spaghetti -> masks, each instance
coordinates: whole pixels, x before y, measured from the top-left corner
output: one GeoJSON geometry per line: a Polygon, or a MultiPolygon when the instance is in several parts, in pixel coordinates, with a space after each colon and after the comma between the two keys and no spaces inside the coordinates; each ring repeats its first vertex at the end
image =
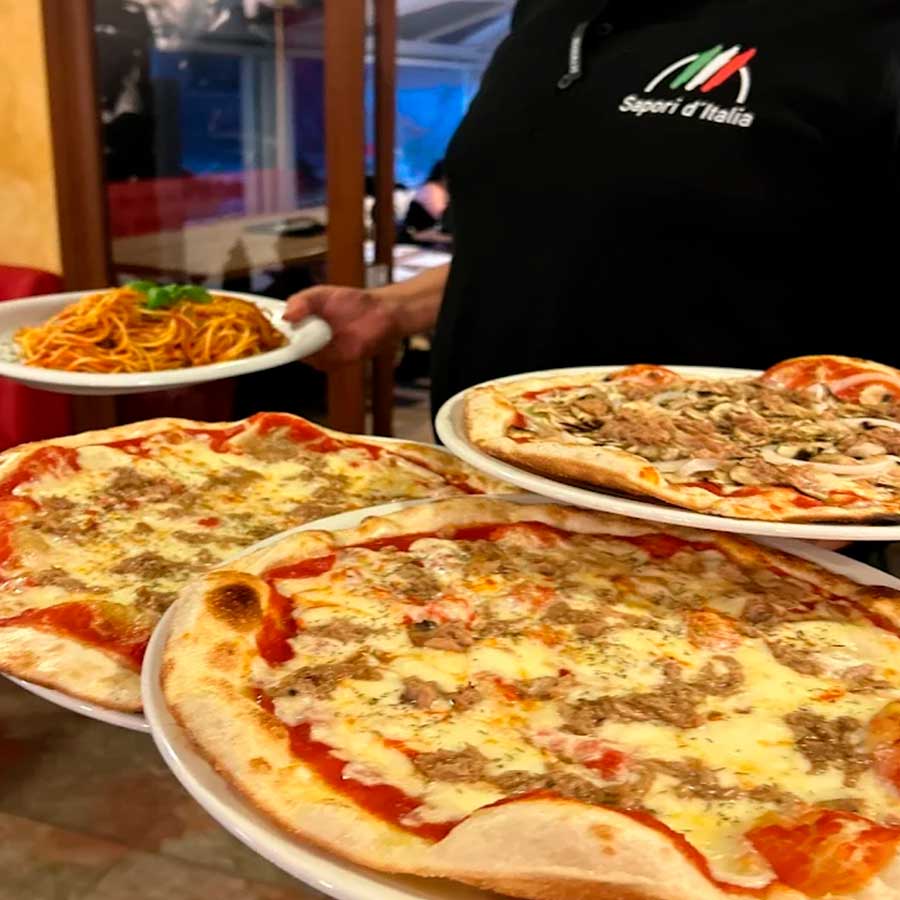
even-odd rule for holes
{"type": "Polygon", "coordinates": [[[240,299],[207,294],[199,289],[172,294],[170,305],[149,307],[147,293],[129,285],[88,296],[64,308],[43,324],[20,329],[15,337],[25,363],[29,365],[74,372],[116,373],[143,372],[197,366],[243,358],[283,346],[287,339],[255,304],[240,299]]]}

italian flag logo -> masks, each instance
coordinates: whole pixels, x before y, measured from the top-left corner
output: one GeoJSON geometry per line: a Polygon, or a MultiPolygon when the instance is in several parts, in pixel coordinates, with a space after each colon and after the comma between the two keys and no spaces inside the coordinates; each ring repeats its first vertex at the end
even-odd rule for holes
{"type": "Polygon", "coordinates": [[[681,59],[669,66],[657,75],[644,89],[646,93],[650,93],[669,77],[675,76],[668,85],[671,90],[683,90],[689,92],[699,89],[701,93],[705,94],[719,87],[734,77],[738,76],[740,83],[737,104],[742,105],[747,101],[751,86],[751,75],[748,63],[756,56],[757,48],[742,49],[739,44],[726,49],[724,45],[717,45],[702,52],[692,54],[681,59]]]}

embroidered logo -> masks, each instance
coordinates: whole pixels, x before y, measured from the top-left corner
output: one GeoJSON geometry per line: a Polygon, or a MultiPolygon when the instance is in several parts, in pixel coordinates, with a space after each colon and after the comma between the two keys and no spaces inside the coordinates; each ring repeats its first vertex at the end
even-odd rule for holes
{"type": "Polygon", "coordinates": [[[694,118],[714,123],[748,127],[753,124],[755,116],[746,106],[751,91],[752,79],[749,63],[758,54],[755,46],[743,50],[740,44],[727,48],[720,44],[703,51],[685,56],[665,68],[651,79],[643,90],[643,95],[631,94],[623,99],[618,110],[640,117],[647,114],[680,115],[686,118],[694,118]],[[723,107],[710,100],[687,99],[683,96],[659,96],[658,92],[691,94],[698,91],[702,95],[707,95],[731,82],[738,89],[732,107],[723,107]]]}

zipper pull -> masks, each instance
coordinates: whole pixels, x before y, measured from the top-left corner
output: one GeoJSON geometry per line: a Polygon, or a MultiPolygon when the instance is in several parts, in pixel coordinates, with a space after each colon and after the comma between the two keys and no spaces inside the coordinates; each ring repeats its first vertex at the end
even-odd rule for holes
{"type": "MultiPolygon", "coordinates": [[[[585,35],[596,19],[588,19],[578,24],[573,31],[570,40],[568,62],[568,71],[558,79],[557,86],[559,90],[566,90],[582,77],[583,71],[583,48],[585,35]]],[[[602,37],[609,35],[613,30],[612,24],[608,22],[602,22],[597,27],[598,34],[602,37]]]]}

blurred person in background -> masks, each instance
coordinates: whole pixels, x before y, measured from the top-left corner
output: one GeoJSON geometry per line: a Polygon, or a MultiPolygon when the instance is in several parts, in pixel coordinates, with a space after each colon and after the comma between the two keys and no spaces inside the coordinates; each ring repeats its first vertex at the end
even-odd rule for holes
{"type": "Polygon", "coordinates": [[[450,237],[442,226],[450,201],[444,160],[439,160],[433,166],[424,184],[417,189],[410,203],[405,216],[400,237],[401,242],[429,244],[438,244],[449,243],[450,237]]]}

